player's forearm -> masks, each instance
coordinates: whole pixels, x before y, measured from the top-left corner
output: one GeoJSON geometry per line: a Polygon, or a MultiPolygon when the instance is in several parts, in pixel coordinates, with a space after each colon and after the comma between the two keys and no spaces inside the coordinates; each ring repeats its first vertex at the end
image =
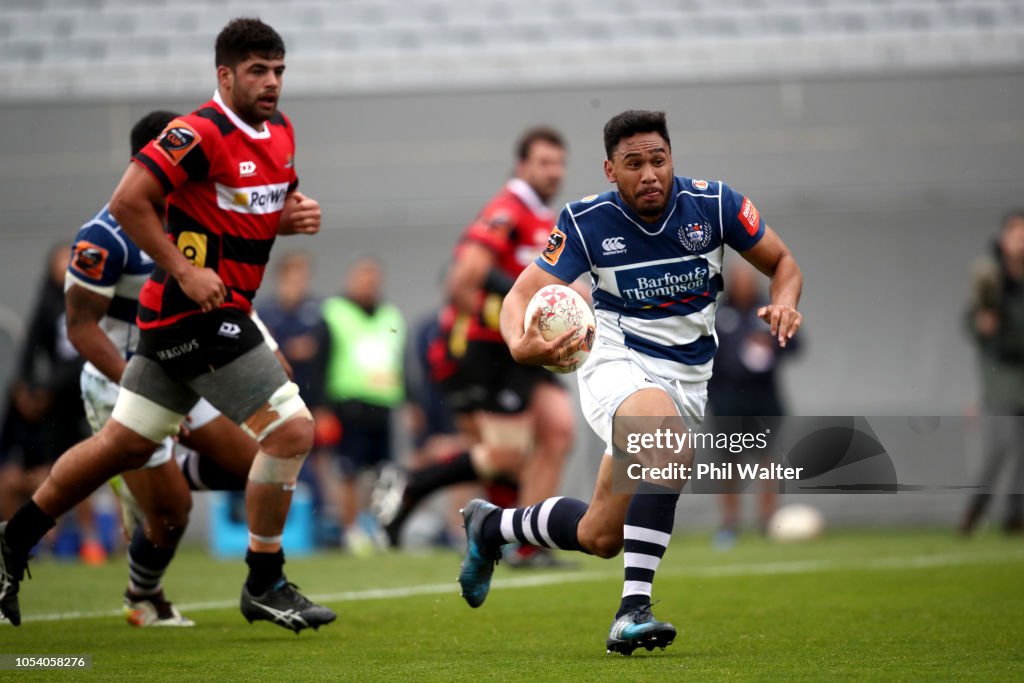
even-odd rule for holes
{"type": "Polygon", "coordinates": [[[523,333],[525,312],[529,302],[529,296],[523,287],[514,286],[506,296],[503,301],[500,317],[500,331],[505,342],[511,346],[512,341],[521,337],[523,333]]]}
{"type": "Polygon", "coordinates": [[[121,352],[102,329],[99,324],[109,311],[112,298],[74,282],[73,275],[71,281],[65,293],[66,326],[68,338],[81,357],[90,362],[106,376],[115,382],[119,381],[126,363],[121,352]]]}
{"type": "Polygon", "coordinates": [[[68,338],[81,357],[90,362],[104,375],[115,382],[119,382],[126,365],[126,361],[107,335],[96,322],[81,322],[73,323],[69,316],[68,321],[68,338]]]}
{"type": "Polygon", "coordinates": [[[462,246],[446,278],[446,291],[451,302],[462,313],[473,315],[479,311],[483,300],[483,290],[488,271],[494,266],[494,256],[487,248],[477,243],[471,242],[462,246]]]}
{"type": "Polygon", "coordinates": [[[796,309],[800,301],[803,280],[801,271],[792,254],[785,252],[780,258],[776,265],[774,273],[771,278],[770,291],[771,302],[774,304],[791,306],[796,309]]]}

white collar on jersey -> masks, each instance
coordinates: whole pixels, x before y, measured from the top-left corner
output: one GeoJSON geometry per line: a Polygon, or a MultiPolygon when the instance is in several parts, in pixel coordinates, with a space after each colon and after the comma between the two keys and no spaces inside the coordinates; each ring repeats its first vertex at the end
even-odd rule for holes
{"type": "Polygon", "coordinates": [[[248,136],[253,139],[267,139],[271,137],[271,133],[270,126],[265,123],[263,131],[258,131],[238,117],[237,115],[222,99],[218,88],[213,97],[213,101],[219,105],[231,122],[248,136]]]}
{"type": "Polygon", "coordinates": [[[527,182],[520,178],[512,178],[506,183],[506,188],[524,202],[530,209],[535,214],[542,216],[552,214],[551,209],[546,206],[536,192],[527,182]]]}

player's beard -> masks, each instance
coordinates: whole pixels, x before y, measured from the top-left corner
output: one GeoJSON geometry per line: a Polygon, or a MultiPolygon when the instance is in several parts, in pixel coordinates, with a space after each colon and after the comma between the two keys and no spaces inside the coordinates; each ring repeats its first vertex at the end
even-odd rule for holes
{"type": "Polygon", "coordinates": [[[261,125],[272,118],[277,109],[277,100],[275,100],[272,108],[261,107],[261,99],[265,93],[258,93],[242,102],[235,101],[236,113],[245,121],[251,125],[256,126],[261,125]]]}
{"type": "Polygon", "coordinates": [[[561,183],[561,179],[549,179],[541,177],[526,178],[526,182],[537,195],[543,204],[549,205],[560,189],[561,183]]]}
{"type": "Polygon", "coordinates": [[[533,188],[544,205],[549,205],[557,193],[557,185],[553,191],[548,188],[550,187],[543,187],[538,189],[537,186],[533,188]]]}

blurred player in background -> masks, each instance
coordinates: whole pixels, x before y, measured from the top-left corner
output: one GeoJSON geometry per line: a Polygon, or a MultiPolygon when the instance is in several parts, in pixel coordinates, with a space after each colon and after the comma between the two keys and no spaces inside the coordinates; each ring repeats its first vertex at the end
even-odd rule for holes
{"type": "MultiPolygon", "coordinates": [[[[640,481],[633,493],[612,490],[613,418],[630,417],[703,419],[716,342],[712,331],[725,245],[731,246],[771,279],[771,303],[757,312],[783,347],[802,323],[796,308],[802,285],[801,271],[780,237],[767,226],[750,200],[722,183],[675,176],[665,116],[662,112],[628,111],[613,117],[604,128],[606,178],[618,189],[566,205],[542,255],[524,271],[506,297],[501,316],[501,330],[516,361],[532,365],[568,365],[581,340],[570,341],[576,329],[545,342],[536,324],[538,312],[524,330],[525,311],[533,294],[547,285],[572,283],[585,272],[592,273],[598,330],[591,357],[578,373],[583,413],[606,445],[591,503],[556,496],[530,507],[504,510],[482,500],[473,500],[464,510],[468,546],[459,577],[463,597],[471,607],[480,607],[488,593],[496,559],[503,544],[518,542],[586,552],[610,559],[625,548],[625,573],[621,600],[606,642],[607,650],[629,655],[636,647],[665,647],[675,639],[675,627],[655,619],[651,610],[651,585],[672,534],[677,498],[685,481],[640,481]]],[[[642,466],[665,465],[644,451],[637,458],[642,466]]]]}
{"type": "MultiPolygon", "coordinates": [[[[322,391],[323,376],[319,374],[316,360],[320,343],[318,332],[321,322],[321,300],[311,292],[312,262],[310,255],[303,251],[292,251],[283,255],[277,263],[275,289],[271,298],[263,298],[257,306],[259,317],[270,332],[270,337],[280,345],[278,353],[290,367],[292,379],[298,386],[303,395],[316,396],[322,391]]],[[[318,512],[323,509],[323,497],[316,467],[317,453],[304,463],[298,479],[306,484],[313,498],[313,509],[318,512]]]]}
{"type": "Polygon", "coordinates": [[[440,314],[442,336],[432,351],[433,377],[439,382],[460,428],[476,445],[446,461],[412,473],[401,497],[402,506],[383,520],[390,538],[397,539],[403,522],[417,504],[436,489],[460,482],[509,478],[517,482],[520,503],[536,503],[556,493],[573,438],[572,408],[565,390],[551,373],[541,368],[518,366],[513,360],[498,328],[502,301],[520,273],[542,250],[555,218],[548,206],[560,189],[565,173],[565,142],[556,130],[540,126],[526,131],[518,142],[515,177],[489,202],[465,231],[455,250],[446,283],[449,302],[440,314]]]}
{"type": "Polygon", "coordinates": [[[33,498],[0,527],[0,610],[15,626],[21,622],[17,594],[30,549],[61,514],[116,474],[143,466],[166,437],[173,434],[201,396],[246,430],[260,445],[249,473],[246,498],[250,532],[249,575],[242,589],[240,608],[246,620],[265,619],[295,631],[332,622],[336,614],[307,600],[284,576],[281,536],[298,473],[313,441],[312,416],[249,314],[275,238],[283,232],[316,233],[320,225],[320,205],[297,192],[294,132],[288,119],[277,110],[284,69],[284,44],[276,30],[256,19],[235,19],[217,36],[215,58],[219,86],[212,99],[193,114],[176,119],[134,158],[111,199],[110,212],[136,244],[157,264],[138,296],[139,346],[125,367],[113,413],[98,434],[65,452],[33,498]]]}
{"type": "MultiPolygon", "coordinates": [[[[404,400],[404,382],[405,322],[397,307],[382,300],[382,266],[375,257],[362,257],[347,271],[344,295],[327,297],[322,306],[323,324],[318,345],[318,374],[322,379],[322,394],[315,401],[317,422],[335,420],[339,423],[338,440],[332,447],[340,470],[340,486],[333,487],[341,525],[348,548],[358,556],[374,551],[376,529],[367,527],[359,517],[368,507],[368,487],[360,486],[361,478],[366,475],[375,479],[380,467],[392,459],[392,414],[404,400]]],[[[328,480],[333,484],[337,478],[329,475],[328,480]]]]}
{"type": "MultiPolygon", "coordinates": [[[[800,337],[794,337],[784,348],[778,346],[757,312],[769,301],[761,294],[758,274],[748,262],[737,261],[728,265],[724,299],[717,308],[715,322],[718,343],[713,374],[708,382],[708,401],[711,411],[722,427],[720,431],[756,434],[768,431],[769,448],[743,454],[721,453],[720,458],[729,460],[760,455],[768,462],[772,460],[772,434],[777,432],[786,409],[779,384],[778,370],[782,361],[792,355],[800,347],[800,337]]],[[[720,494],[721,526],[715,536],[715,546],[724,549],[735,544],[739,530],[741,507],[741,495],[736,489],[739,482],[729,479],[719,482],[727,490],[720,494]]],[[[776,506],[778,483],[764,480],[760,485],[758,512],[760,532],[764,533],[776,506]]]]}
{"type": "Polygon", "coordinates": [[[992,254],[978,259],[972,268],[972,289],[968,325],[979,351],[982,398],[982,423],[985,431],[982,471],[979,483],[987,492],[972,495],[960,526],[961,532],[966,535],[973,533],[991,500],[992,494],[1000,485],[1002,477],[1009,477],[1010,491],[1002,529],[1008,533],[1024,533],[1024,210],[1017,210],[1005,216],[992,254]]]}
{"type": "Polygon", "coordinates": [[[324,380],[317,376],[316,356],[319,350],[317,332],[321,319],[321,301],[311,293],[311,282],[312,266],[310,257],[306,252],[294,251],[283,255],[277,265],[277,278],[273,297],[262,301],[257,307],[260,318],[280,346],[280,350],[291,368],[293,380],[303,392],[311,392],[324,380]]]}
{"type": "MultiPolygon", "coordinates": [[[[472,444],[467,435],[459,431],[440,385],[432,376],[430,356],[433,349],[443,351],[444,344],[437,312],[433,311],[425,315],[413,326],[407,350],[405,375],[407,399],[405,413],[413,448],[409,460],[409,468],[416,470],[448,460],[467,450],[472,444]]],[[[437,540],[443,545],[461,547],[463,537],[461,516],[458,512],[468,501],[479,494],[479,486],[472,482],[449,486],[445,491],[446,499],[442,513],[446,526],[437,540]]],[[[388,467],[383,470],[371,502],[379,518],[382,511],[393,510],[402,503],[401,497],[404,475],[398,467],[388,467]]],[[[396,537],[388,540],[394,547],[400,543],[400,539],[396,537]]]]}
{"type": "MultiPolygon", "coordinates": [[[[38,488],[58,455],[89,434],[79,394],[77,378],[83,362],[68,339],[65,324],[66,315],[63,295],[64,273],[71,253],[69,245],[65,243],[51,247],[44,264],[44,274],[17,366],[17,372],[10,390],[9,405],[0,434],[0,515],[7,519],[38,488]]],[[[105,562],[107,553],[100,539],[90,499],[76,507],[75,519],[80,537],[79,554],[84,562],[95,565],[105,562]]]]}

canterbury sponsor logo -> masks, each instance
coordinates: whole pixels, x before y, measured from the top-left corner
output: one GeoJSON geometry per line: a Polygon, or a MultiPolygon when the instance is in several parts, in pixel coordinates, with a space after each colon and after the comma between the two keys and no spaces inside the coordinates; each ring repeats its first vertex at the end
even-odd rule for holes
{"type": "Polygon", "coordinates": [[[218,207],[225,210],[254,215],[260,215],[276,213],[283,209],[288,189],[288,183],[242,187],[231,187],[216,182],[216,188],[218,207]]]}
{"type": "Polygon", "coordinates": [[[619,236],[605,238],[601,243],[604,255],[612,255],[626,252],[627,249],[623,237],[619,236]]]}

